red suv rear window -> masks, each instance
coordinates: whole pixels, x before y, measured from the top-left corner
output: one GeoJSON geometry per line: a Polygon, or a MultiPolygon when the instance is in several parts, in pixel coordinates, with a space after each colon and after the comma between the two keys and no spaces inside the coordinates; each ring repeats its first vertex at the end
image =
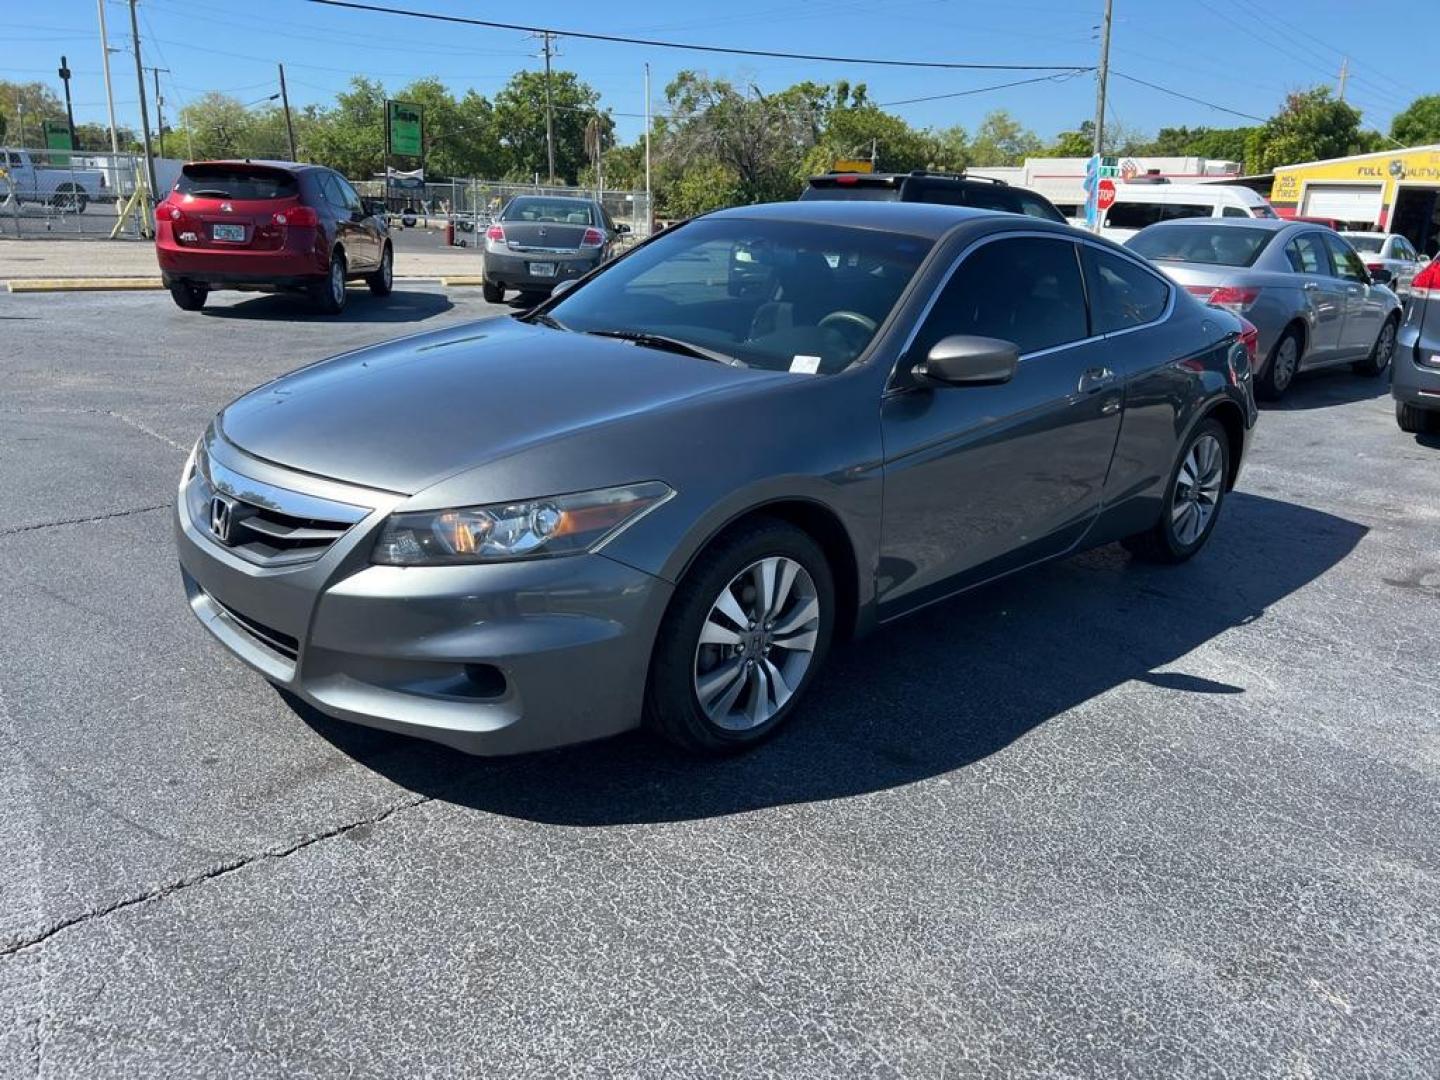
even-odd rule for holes
{"type": "Polygon", "coordinates": [[[237,200],[266,200],[292,198],[299,192],[295,176],[282,170],[250,166],[187,165],[182,170],[177,186],[179,193],[202,198],[217,198],[237,200]]]}

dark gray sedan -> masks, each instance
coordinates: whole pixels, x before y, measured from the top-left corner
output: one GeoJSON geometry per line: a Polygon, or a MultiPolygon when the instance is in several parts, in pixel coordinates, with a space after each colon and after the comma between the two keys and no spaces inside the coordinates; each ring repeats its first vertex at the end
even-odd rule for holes
{"type": "Polygon", "coordinates": [[[1440,434],[1440,262],[1431,261],[1414,279],[1411,288],[1411,302],[1398,338],[1398,348],[1391,389],[1395,402],[1397,423],[1405,432],[1417,434],[1440,434]]]}
{"type": "Polygon", "coordinates": [[[612,256],[615,241],[628,230],[628,226],[615,224],[601,205],[590,198],[547,196],[514,196],[487,230],[483,248],[484,298],[492,303],[501,302],[507,289],[519,290],[523,299],[536,301],[548,295],[558,283],[575,280],[612,256]]]}
{"type": "Polygon", "coordinates": [[[1010,215],[928,204],[800,202],[731,210],[692,220],[639,247],[533,312],[425,333],[314,364],[251,392],[221,411],[194,450],[180,480],[176,532],[185,588],[193,611],[223,644],[270,680],[333,716],[436,740],[473,753],[511,753],[604,736],[642,724],[697,752],[742,749],[774,731],[806,696],[832,642],[1035,563],[1120,539],[1137,557],[1178,564],[1199,552],[1215,529],[1256,422],[1246,338],[1233,315],[1203,305],[1124,249],[1061,225],[1010,215]]]}
{"type": "Polygon", "coordinates": [[[1401,315],[1401,301],[1389,287],[1389,271],[1369,271],[1361,258],[1337,232],[1313,223],[1258,219],[1178,219],[1150,226],[1129,239],[1126,246],[1156,263],[1163,271],[1203,301],[1243,316],[1258,328],[1261,363],[1256,373],[1256,396],[1268,400],[1279,400],[1299,372],[1348,362],[1362,375],[1377,376],[1389,368],[1401,315]]]}

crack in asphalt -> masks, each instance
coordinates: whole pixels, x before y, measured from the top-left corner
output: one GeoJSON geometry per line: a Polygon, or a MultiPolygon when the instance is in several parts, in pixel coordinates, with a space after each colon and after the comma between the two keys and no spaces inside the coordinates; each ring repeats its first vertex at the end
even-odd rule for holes
{"type": "Polygon", "coordinates": [[[89,523],[141,514],[169,508],[172,504],[168,501],[158,504],[98,514],[89,516],[45,522],[0,529],[0,537],[8,536],[62,526],[89,523]]]}
{"type": "Polygon", "coordinates": [[[46,414],[107,416],[117,420],[128,426],[149,436],[182,453],[189,453],[189,448],[175,441],[141,421],[115,410],[84,407],[47,407],[46,406],[15,409],[7,408],[0,411],[16,415],[29,415],[46,414]]]}
{"type": "Polygon", "coordinates": [[[318,843],[344,835],[358,828],[378,825],[401,811],[433,801],[434,796],[417,796],[392,805],[375,815],[312,834],[288,846],[270,849],[215,865],[207,869],[135,895],[124,897],[109,904],[60,919],[33,933],[13,937],[0,946],[0,960],[40,946],[61,932],[102,919],[117,912],[168,896],[202,883],[224,877],[264,860],[283,860],[318,843]]]}

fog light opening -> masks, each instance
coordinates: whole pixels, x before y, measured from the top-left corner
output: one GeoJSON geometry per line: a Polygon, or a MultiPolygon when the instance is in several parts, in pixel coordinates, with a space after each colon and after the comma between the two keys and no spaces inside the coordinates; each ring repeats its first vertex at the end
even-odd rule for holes
{"type": "Polygon", "coordinates": [[[478,663],[464,665],[464,672],[467,683],[467,690],[470,695],[481,698],[499,698],[505,694],[507,686],[506,678],[499,668],[489,664],[478,663]]]}

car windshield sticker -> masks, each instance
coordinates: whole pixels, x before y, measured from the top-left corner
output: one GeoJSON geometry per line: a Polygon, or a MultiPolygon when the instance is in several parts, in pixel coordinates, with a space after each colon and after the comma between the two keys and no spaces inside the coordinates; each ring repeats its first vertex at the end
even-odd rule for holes
{"type": "Polygon", "coordinates": [[[821,356],[797,354],[792,359],[789,370],[794,373],[814,374],[818,372],[821,361],[821,356]]]}

